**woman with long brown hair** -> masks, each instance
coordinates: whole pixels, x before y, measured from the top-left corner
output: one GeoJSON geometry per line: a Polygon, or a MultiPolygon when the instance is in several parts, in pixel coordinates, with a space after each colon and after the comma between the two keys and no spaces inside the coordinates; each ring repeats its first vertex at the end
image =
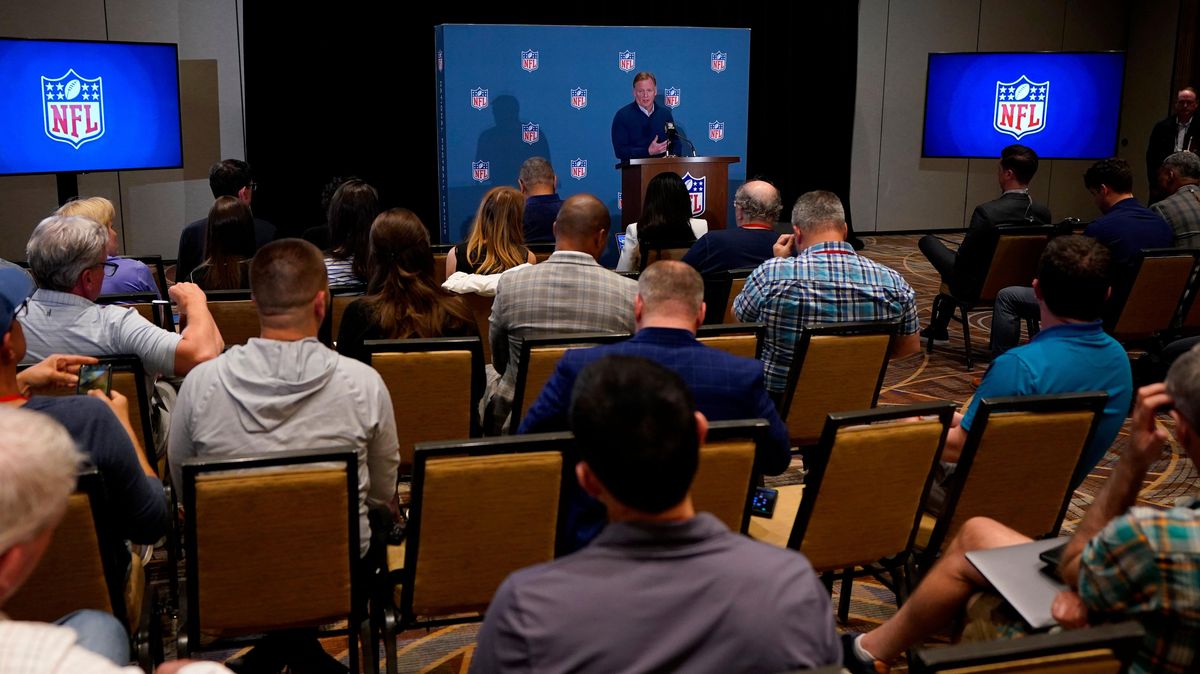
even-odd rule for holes
{"type": "Polygon", "coordinates": [[[523,219],[525,199],[519,190],[503,186],[494,188],[485,195],[481,202],[467,241],[459,244],[450,251],[446,259],[446,277],[458,271],[470,274],[496,274],[527,262],[531,264],[536,262],[535,256],[524,246],[523,219]]]}
{"type": "Polygon", "coordinates": [[[379,213],[379,197],[376,189],[361,179],[353,178],[341,184],[334,193],[330,201],[327,218],[330,230],[330,249],[325,259],[329,283],[333,287],[358,284],[366,281],[368,273],[368,261],[369,231],[372,223],[379,213]]]}
{"type": "Polygon", "coordinates": [[[190,280],[206,290],[228,290],[249,288],[249,265],[255,251],[255,238],[254,221],[249,206],[236,197],[222,196],[216,200],[210,210],[207,224],[204,262],[192,271],[190,280]]]}
{"type": "Polygon", "coordinates": [[[394,208],[381,213],[370,228],[368,295],[349,304],[342,318],[337,339],[337,349],[340,354],[367,362],[369,356],[363,347],[364,340],[476,335],[478,331],[471,312],[461,298],[437,285],[433,272],[434,260],[427,229],[415,213],[405,208],[394,208]]]}

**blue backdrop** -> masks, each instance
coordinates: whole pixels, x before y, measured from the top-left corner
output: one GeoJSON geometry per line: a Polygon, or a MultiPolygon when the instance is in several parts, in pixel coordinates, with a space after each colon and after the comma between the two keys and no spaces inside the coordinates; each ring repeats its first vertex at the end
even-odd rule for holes
{"type": "Polygon", "coordinates": [[[1124,53],[978,53],[930,54],[926,92],[923,157],[998,157],[1002,148],[1017,142],[1033,148],[1042,158],[1104,158],[1115,154],[1124,70],[1124,53]]]}
{"type": "Polygon", "coordinates": [[[549,158],[559,179],[559,196],[593,193],[608,205],[615,228],[619,226],[620,175],[611,143],[611,123],[616,110],[632,101],[632,79],[637,71],[652,71],[657,79],[657,106],[669,103],[679,130],[695,144],[697,155],[741,156],[742,163],[730,165],[730,195],[745,179],[746,136],[750,33],[748,29],[471,25],[445,25],[435,27],[437,82],[441,242],[457,242],[465,238],[482,194],[496,185],[516,185],[520,164],[531,155],[549,158]]]}
{"type": "Polygon", "coordinates": [[[69,172],[182,166],[177,45],[0,39],[0,174],[69,172]]]}

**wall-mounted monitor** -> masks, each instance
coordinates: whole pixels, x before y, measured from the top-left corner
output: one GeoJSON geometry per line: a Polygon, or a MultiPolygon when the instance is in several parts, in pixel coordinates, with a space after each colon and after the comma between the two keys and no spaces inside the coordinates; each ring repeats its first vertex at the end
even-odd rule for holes
{"type": "Polygon", "coordinates": [[[997,158],[1004,146],[1017,143],[1031,147],[1044,159],[1093,159],[1113,156],[1116,152],[1125,61],[1124,52],[992,53],[930,53],[928,60],[922,150],[922,157],[997,158]]]}
{"type": "Polygon", "coordinates": [[[81,172],[182,167],[182,153],[177,44],[43,40],[0,38],[0,175],[81,172]]]}

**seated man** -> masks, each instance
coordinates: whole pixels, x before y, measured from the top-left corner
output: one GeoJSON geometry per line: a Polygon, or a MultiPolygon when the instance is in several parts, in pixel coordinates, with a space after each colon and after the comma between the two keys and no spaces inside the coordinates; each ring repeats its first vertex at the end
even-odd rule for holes
{"type": "MultiPolygon", "coordinates": [[[[539,432],[568,429],[571,392],[580,372],[589,364],[605,356],[616,354],[646,357],[676,372],[689,387],[700,411],[710,420],[767,419],[771,424],[771,442],[760,449],[755,468],[760,473],[778,475],[788,468],[791,459],[788,432],[767,394],[763,381],[762,365],[759,361],[738,357],[702,344],[695,339],[696,330],[704,320],[703,283],[698,273],[686,264],[676,261],[659,261],[649,266],[639,277],[634,312],[638,331],[633,338],[616,344],[570,350],[559,361],[553,374],[521,422],[519,433],[539,432]]],[[[571,550],[581,547],[597,535],[605,522],[603,507],[578,491],[571,505],[567,528],[574,536],[574,540],[563,542],[562,549],[571,550]]]]}
{"type": "MultiPolygon", "coordinates": [[[[1064,627],[1080,627],[1090,622],[1133,619],[1141,623],[1147,634],[1130,672],[1193,672],[1200,668],[1200,599],[1196,591],[1200,566],[1200,513],[1193,502],[1163,511],[1134,505],[1149,468],[1159,461],[1168,435],[1156,422],[1156,413],[1168,407],[1175,424],[1175,436],[1193,463],[1200,463],[1200,439],[1196,425],[1200,415],[1200,351],[1194,349],[1177,360],[1164,383],[1140,388],[1133,414],[1130,441],[1115,469],[1097,495],[1064,552],[1059,569],[1064,582],[1074,590],[1055,597],[1051,615],[1064,627]]],[[[845,666],[853,672],[876,672],[876,659],[886,664],[954,618],[973,594],[989,585],[964,555],[967,551],[1024,543],[1029,539],[993,520],[977,518],[967,521],[946,552],[895,616],[877,629],[855,639],[844,636],[845,666]]]]}
{"type": "Polygon", "coordinates": [[[1173,153],[1164,160],[1156,176],[1157,182],[1163,194],[1168,196],[1150,206],[1153,211],[1165,219],[1172,228],[1176,247],[1189,248],[1200,245],[1200,239],[1195,238],[1200,234],[1200,156],[1192,152],[1173,153]]]}
{"type": "Polygon", "coordinates": [[[518,181],[520,190],[526,197],[523,221],[525,243],[554,242],[553,224],[563,203],[556,192],[558,184],[557,178],[549,161],[542,157],[530,157],[521,166],[518,181]]]}
{"type": "Polygon", "coordinates": [[[736,228],[710,231],[696,240],[682,259],[703,275],[739,269],[756,267],[774,256],[774,245],[778,239],[774,227],[783,206],[778,191],[769,181],[752,180],[739,187],[734,198],[736,228]]]}
{"type": "Polygon", "coordinates": [[[473,672],[619,672],[684,671],[703,672],[779,672],[839,663],[840,657],[829,596],[806,559],[797,552],[766,545],[730,531],[711,514],[695,512],[689,492],[707,425],[681,377],[653,361],[627,356],[607,356],[583,369],[572,394],[571,425],[581,457],[574,472],[582,488],[607,506],[610,523],[590,546],[566,557],[514,573],[501,585],[488,609],[471,666],[473,672]]]}
{"type": "Polygon", "coordinates": [[[878,320],[899,321],[900,329],[891,357],[903,357],[919,351],[918,322],[914,291],[898,272],[859,255],[846,240],[847,228],[842,203],[832,192],[814,191],[803,195],[796,201],[791,218],[794,234],[781,236],[775,247],[775,258],[766,262],[748,277],[744,288],[734,301],[733,312],[740,321],[765,323],[767,333],[763,353],[767,388],[772,394],[783,395],[795,345],[800,330],[813,325],[878,320]]]}
{"type": "MultiPolygon", "coordinates": [[[[394,501],[399,454],[391,400],[381,376],[369,366],[337,354],[316,339],[330,303],[323,257],[313,244],[297,239],[281,239],[262,247],[251,264],[251,288],[261,324],[261,338],[255,338],[196,368],[183,382],[172,421],[169,454],[175,484],[182,484],[181,463],[191,457],[227,458],[309,448],[352,447],[358,454],[359,479],[360,555],[367,565],[372,538],[367,505],[385,505],[394,501]]],[[[286,660],[294,672],[346,670],[321,649],[314,632],[269,640],[252,651],[238,671],[278,672],[286,660]]]]}

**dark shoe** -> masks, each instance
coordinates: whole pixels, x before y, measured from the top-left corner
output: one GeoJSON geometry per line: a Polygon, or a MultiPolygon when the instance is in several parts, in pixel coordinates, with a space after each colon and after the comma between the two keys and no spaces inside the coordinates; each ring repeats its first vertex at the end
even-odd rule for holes
{"type": "Polygon", "coordinates": [[[922,340],[927,340],[932,336],[934,345],[945,345],[949,343],[949,339],[948,330],[944,328],[936,331],[932,326],[924,328],[920,331],[919,335],[922,340]]]}
{"type": "Polygon", "coordinates": [[[887,674],[891,668],[877,660],[866,661],[859,658],[856,653],[854,643],[859,634],[851,633],[842,633],[840,637],[843,652],[842,667],[853,674],[887,674]]]}
{"type": "Polygon", "coordinates": [[[269,645],[255,645],[249,652],[239,657],[230,659],[224,663],[227,668],[238,674],[279,674],[283,668],[284,664],[282,653],[269,645]]]}

